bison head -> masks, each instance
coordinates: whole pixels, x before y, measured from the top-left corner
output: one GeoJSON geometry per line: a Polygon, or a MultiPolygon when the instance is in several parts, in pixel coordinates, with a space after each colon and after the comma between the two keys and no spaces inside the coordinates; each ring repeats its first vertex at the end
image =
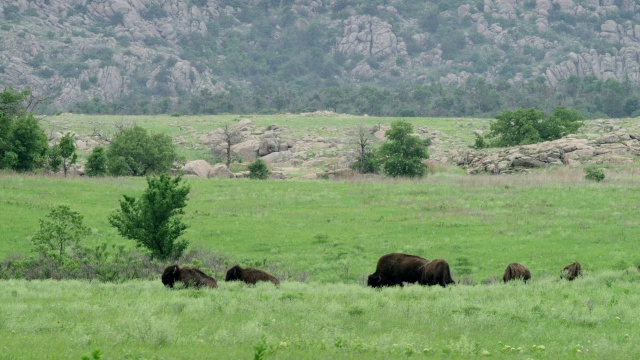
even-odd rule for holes
{"type": "Polygon", "coordinates": [[[242,276],[242,269],[239,265],[235,265],[227,271],[225,279],[225,281],[230,281],[241,280],[242,276]]]}
{"type": "Polygon", "coordinates": [[[175,281],[179,278],[180,274],[180,270],[178,265],[172,265],[167,267],[164,271],[161,280],[162,278],[162,283],[166,286],[173,288],[175,281]]]}
{"type": "Polygon", "coordinates": [[[371,287],[381,287],[382,285],[382,278],[379,274],[375,273],[368,276],[368,278],[367,285],[371,287]]]}

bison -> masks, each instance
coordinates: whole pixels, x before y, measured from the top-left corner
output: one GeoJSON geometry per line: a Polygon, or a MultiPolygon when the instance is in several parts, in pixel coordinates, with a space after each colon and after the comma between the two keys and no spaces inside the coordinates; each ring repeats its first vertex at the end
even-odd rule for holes
{"type": "Polygon", "coordinates": [[[272,275],[264,271],[258,269],[252,268],[242,268],[238,265],[235,265],[226,272],[226,276],[225,281],[234,281],[239,280],[243,281],[248,284],[255,284],[260,281],[269,281],[276,285],[281,285],[278,279],[272,275]]]}
{"type": "Polygon", "coordinates": [[[574,280],[576,278],[581,275],[582,275],[581,265],[578,261],[568,265],[563,268],[562,271],[561,278],[566,278],[570,281],[574,280]]]}
{"type": "Polygon", "coordinates": [[[451,276],[450,271],[449,264],[445,260],[441,259],[434,259],[423,266],[421,270],[421,276],[419,282],[422,285],[426,285],[430,286],[435,285],[441,285],[443,288],[450,284],[455,284],[451,276]]]}
{"type": "Polygon", "coordinates": [[[403,282],[414,283],[419,281],[421,277],[421,268],[429,261],[418,256],[399,253],[391,253],[382,256],[378,261],[375,273],[369,275],[367,284],[372,287],[393,286],[398,285],[403,286],[403,282]]]}
{"type": "Polygon", "coordinates": [[[166,286],[173,288],[175,282],[178,281],[183,283],[185,287],[193,286],[197,288],[204,286],[213,288],[217,288],[217,283],[215,279],[209,276],[198,269],[187,267],[180,268],[177,264],[166,267],[162,275],[162,283],[166,286]]]}
{"type": "Polygon", "coordinates": [[[510,263],[505,270],[503,280],[505,283],[509,281],[522,278],[525,282],[531,278],[531,274],[529,269],[522,264],[514,263],[510,263]]]}

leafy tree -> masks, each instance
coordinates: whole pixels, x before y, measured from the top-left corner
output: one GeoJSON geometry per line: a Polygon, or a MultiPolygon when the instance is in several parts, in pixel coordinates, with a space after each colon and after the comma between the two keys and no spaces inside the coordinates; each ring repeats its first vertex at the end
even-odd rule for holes
{"type": "Polygon", "coordinates": [[[520,108],[515,111],[505,111],[495,117],[498,120],[490,124],[490,136],[496,138],[495,145],[500,146],[509,146],[535,143],[540,141],[540,135],[538,129],[539,125],[544,113],[533,108],[525,109],[520,108]]]}
{"type": "Polygon", "coordinates": [[[44,161],[48,147],[47,136],[39,125],[39,121],[30,113],[24,115],[17,119],[12,130],[11,139],[11,148],[18,158],[14,168],[19,171],[30,171],[42,165],[44,161]]]}
{"type": "Polygon", "coordinates": [[[391,128],[386,133],[387,141],[378,149],[378,158],[385,173],[394,177],[402,176],[411,177],[420,177],[424,175],[425,168],[421,161],[428,158],[427,150],[422,141],[416,136],[411,135],[413,131],[413,127],[410,123],[403,121],[396,121],[391,124],[391,128]]]}
{"type": "Polygon", "coordinates": [[[256,179],[263,180],[269,178],[270,172],[265,162],[261,159],[256,159],[253,163],[249,164],[248,168],[249,172],[248,177],[251,179],[256,179]]]}
{"type": "Polygon", "coordinates": [[[62,159],[62,165],[65,178],[70,166],[76,163],[77,159],[76,148],[75,142],[72,135],[70,133],[66,133],[60,140],[59,148],[60,156],[62,159]]]}
{"type": "Polygon", "coordinates": [[[544,121],[543,119],[544,113],[533,108],[525,109],[520,108],[515,111],[505,111],[495,117],[498,120],[490,124],[490,137],[496,138],[492,143],[497,146],[511,146],[536,143],[538,142],[554,140],[576,131],[582,126],[582,121],[583,117],[577,111],[558,106],[544,121]]]}
{"type": "Polygon", "coordinates": [[[48,148],[47,138],[44,132],[41,128],[39,122],[29,110],[25,104],[31,93],[27,90],[19,92],[14,91],[11,87],[0,93],[0,167],[13,169],[19,171],[29,171],[39,166],[44,162],[46,153],[48,148]]]}
{"type": "Polygon", "coordinates": [[[53,172],[57,172],[59,171],[62,164],[63,160],[60,153],[60,148],[59,144],[56,144],[49,150],[48,155],[47,168],[53,172]]]}
{"type": "Polygon", "coordinates": [[[31,240],[36,250],[40,254],[57,257],[61,262],[65,255],[66,249],[71,246],[77,246],[82,238],[89,235],[91,233],[90,229],[83,224],[83,216],[79,213],[70,209],[68,205],[60,205],[53,208],[45,217],[40,219],[40,227],[31,240]]]}
{"type": "Polygon", "coordinates": [[[139,197],[132,197],[124,195],[120,203],[120,209],[114,211],[109,217],[110,224],[115,227],[120,235],[129,239],[136,241],[138,247],[144,247],[151,253],[151,257],[163,260],[179,257],[189,244],[186,240],[177,240],[188,227],[182,221],[183,209],[186,205],[187,197],[190,190],[190,186],[181,184],[182,177],[172,178],[163,174],[158,177],[147,177],[148,189],[139,197]]]}
{"type": "Polygon", "coordinates": [[[93,150],[87,159],[85,172],[87,176],[104,176],[107,172],[107,158],[104,147],[98,146],[93,149],[93,150]]]}
{"type": "Polygon", "coordinates": [[[569,134],[574,133],[582,127],[584,118],[580,113],[575,110],[569,109],[561,106],[555,108],[553,112],[540,124],[540,136],[543,141],[548,141],[558,139],[569,134]]]}
{"type": "Polygon", "coordinates": [[[174,162],[178,160],[178,156],[174,145],[170,136],[162,134],[154,134],[148,135],[147,130],[138,126],[134,126],[123,130],[115,135],[106,153],[108,160],[108,168],[111,175],[118,176],[141,176],[156,173],[165,173],[170,170],[174,162]]]}

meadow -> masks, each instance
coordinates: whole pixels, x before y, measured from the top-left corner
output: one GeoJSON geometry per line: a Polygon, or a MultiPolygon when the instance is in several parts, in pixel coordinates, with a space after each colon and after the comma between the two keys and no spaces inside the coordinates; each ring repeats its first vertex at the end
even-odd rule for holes
{"type": "Polygon", "coordinates": [[[120,284],[72,281],[36,281],[14,280],[2,281],[0,316],[0,359],[78,359],[97,351],[105,359],[304,359],[476,358],[551,359],[587,358],[592,359],[637,359],[640,354],[640,325],[638,284],[640,276],[639,272],[602,271],[572,282],[549,277],[526,284],[520,283],[441,287],[410,286],[376,290],[356,284],[284,282],[279,288],[265,282],[252,287],[239,283],[222,283],[218,289],[194,289],[167,290],[157,281],[132,281],[120,284]]]}
{"type": "MultiPolygon", "coordinates": [[[[192,249],[202,249],[244,266],[267,267],[283,281],[279,289],[267,283],[253,287],[223,281],[223,274],[215,273],[220,288],[167,290],[157,278],[118,282],[0,280],[0,339],[0,359],[45,358],[80,358],[99,349],[102,358],[159,359],[218,359],[253,358],[303,359],[332,358],[349,359],[506,357],[520,359],[595,358],[637,359],[640,355],[639,282],[640,253],[635,250],[640,233],[640,200],[638,167],[608,167],[603,183],[585,181],[582,168],[559,167],[510,176],[467,176],[454,169],[440,169],[420,180],[397,180],[378,177],[356,177],[340,181],[314,180],[185,179],[192,188],[184,220],[190,226],[185,235],[192,249]],[[406,252],[430,259],[443,258],[449,262],[456,285],[447,288],[412,286],[376,290],[365,287],[366,276],[374,271],[379,256],[392,252],[406,252]],[[510,261],[528,265],[533,277],[529,283],[501,283],[502,272],[510,261]],[[559,280],[560,268],[576,260],[582,263],[584,276],[573,282],[559,280]]],[[[29,237],[38,229],[38,221],[53,205],[66,204],[84,215],[84,222],[92,231],[85,244],[111,243],[133,247],[133,242],[119,237],[106,219],[123,195],[140,195],[147,185],[144,178],[69,178],[1,172],[0,177],[0,259],[32,253],[29,237]]],[[[180,128],[170,123],[184,119],[142,117],[125,119],[156,131],[180,128]]],[[[465,120],[417,119],[414,125],[429,125],[454,134],[465,120]]],[[[378,118],[335,119],[338,131],[342,120],[354,126],[364,121],[379,122],[378,118]]],[[[281,118],[256,117],[256,125],[285,124],[281,118]]],[[[90,118],[64,126],[91,128],[90,118]]],[[[293,119],[288,127],[308,131],[293,119]]],[[[216,117],[221,124],[234,118],[216,117]]],[[[120,117],[101,117],[115,123],[120,117]]],[[[316,131],[326,131],[327,120],[316,131]]]]}

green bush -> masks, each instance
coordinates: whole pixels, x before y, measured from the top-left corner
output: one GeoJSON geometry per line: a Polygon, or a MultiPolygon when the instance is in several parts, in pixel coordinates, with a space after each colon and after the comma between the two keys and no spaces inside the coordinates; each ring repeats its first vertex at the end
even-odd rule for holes
{"type": "Polygon", "coordinates": [[[582,126],[583,117],[576,110],[566,109],[565,107],[559,106],[543,121],[544,113],[533,108],[524,109],[520,108],[515,111],[505,111],[496,116],[497,121],[490,123],[490,136],[496,139],[492,142],[499,146],[512,146],[530,144],[558,139],[576,131],[582,126]]]}
{"type": "Polygon", "coordinates": [[[83,224],[83,216],[79,213],[70,209],[68,205],[60,205],[53,208],[45,217],[40,219],[40,228],[33,236],[31,240],[34,246],[36,251],[42,255],[53,257],[61,261],[66,256],[66,252],[69,247],[76,246],[80,243],[81,239],[87,236],[91,233],[90,229],[83,224]]]}
{"type": "Polygon", "coordinates": [[[165,173],[169,171],[178,157],[175,146],[170,136],[163,134],[153,134],[149,135],[146,130],[138,126],[134,126],[123,130],[115,135],[106,153],[108,160],[108,170],[111,175],[118,176],[142,176],[154,173],[165,173]]]}
{"type": "Polygon", "coordinates": [[[262,159],[257,159],[252,163],[248,165],[249,172],[248,177],[251,179],[258,179],[263,180],[269,178],[270,172],[267,167],[266,163],[262,159]]]}
{"type": "Polygon", "coordinates": [[[413,127],[410,123],[403,121],[396,121],[391,124],[391,129],[386,132],[387,141],[380,147],[377,153],[377,157],[383,169],[386,174],[395,177],[399,176],[416,177],[424,176],[425,168],[421,160],[429,158],[426,148],[421,140],[416,136],[410,135],[413,131],[413,127]]]}
{"type": "Polygon", "coordinates": [[[48,144],[46,135],[40,126],[39,121],[24,105],[31,93],[27,90],[19,92],[9,88],[0,93],[0,167],[11,169],[18,171],[30,171],[45,164],[46,156],[48,149],[48,144]]]}
{"type": "Polygon", "coordinates": [[[101,176],[106,175],[107,171],[107,162],[108,160],[104,148],[100,146],[96,146],[93,150],[87,159],[85,167],[85,174],[88,176],[101,176]]]}
{"type": "Polygon", "coordinates": [[[585,177],[586,181],[587,180],[599,182],[603,180],[605,178],[605,174],[603,168],[588,167],[584,169],[586,174],[585,177]]]}
{"type": "Polygon", "coordinates": [[[370,151],[366,151],[363,159],[361,155],[351,164],[350,168],[362,174],[372,173],[376,173],[379,167],[376,157],[375,153],[370,151]]]}

